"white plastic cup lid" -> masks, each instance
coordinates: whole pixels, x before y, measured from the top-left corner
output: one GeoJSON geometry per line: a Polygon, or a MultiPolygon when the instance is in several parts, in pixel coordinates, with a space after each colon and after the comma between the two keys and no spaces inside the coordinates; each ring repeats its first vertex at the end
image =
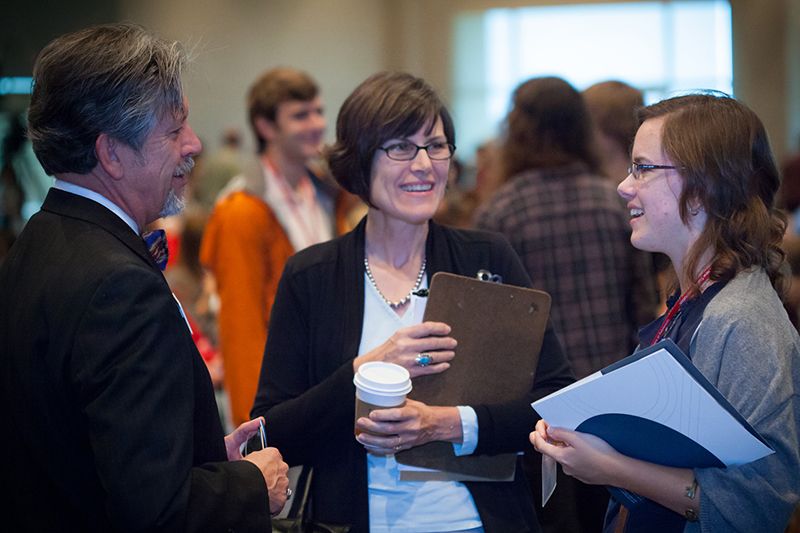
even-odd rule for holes
{"type": "Polygon", "coordinates": [[[404,395],[411,391],[412,387],[409,372],[403,367],[394,363],[378,362],[369,362],[361,365],[353,380],[356,387],[361,390],[372,394],[393,396],[404,395]]]}

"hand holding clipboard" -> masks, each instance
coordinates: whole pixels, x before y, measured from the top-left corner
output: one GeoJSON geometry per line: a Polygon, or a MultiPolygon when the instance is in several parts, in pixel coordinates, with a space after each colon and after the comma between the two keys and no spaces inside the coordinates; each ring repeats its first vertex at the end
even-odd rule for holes
{"type": "MultiPolygon", "coordinates": [[[[452,327],[451,336],[458,341],[457,355],[448,370],[440,374],[414,378],[410,397],[430,405],[452,406],[501,403],[523,397],[532,387],[550,311],[550,296],[545,292],[440,272],[432,278],[424,320],[444,322],[452,327]]],[[[440,477],[432,475],[426,479],[487,480],[507,480],[513,476],[517,454],[503,454],[495,456],[455,456],[452,445],[445,442],[431,442],[397,454],[398,463],[443,471],[440,477]]]]}

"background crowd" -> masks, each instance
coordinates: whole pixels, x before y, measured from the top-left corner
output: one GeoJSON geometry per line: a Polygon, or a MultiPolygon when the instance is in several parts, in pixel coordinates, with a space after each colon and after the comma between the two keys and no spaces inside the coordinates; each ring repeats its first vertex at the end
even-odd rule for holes
{"type": "MultiPolygon", "coordinates": [[[[546,345],[541,380],[520,405],[626,357],[637,346],[639,329],[664,311],[671,283],[678,275],[660,249],[641,251],[631,246],[630,212],[616,185],[630,178],[631,150],[639,124],[636,113],[644,102],[638,89],[612,79],[579,92],[565,80],[553,77],[528,79],[516,88],[500,135],[481,146],[473,169],[459,162],[452,122],[432,89],[401,78],[369,78],[346,103],[338,120],[336,145],[325,146],[324,92],[309,73],[285,66],[257,74],[245,99],[251,130],[247,133],[220,127],[221,149],[209,154],[198,153],[186,187],[187,206],[181,214],[149,223],[150,227],[167,229],[170,254],[164,275],[185,312],[196,345],[211,375],[223,421],[229,432],[255,415],[274,420],[277,446],[301,450],[289,462],[315,462],[331,503],[322,503],[335,519],[363,504],[348,491],[345,505],[333,498],[335,485],[352,463],[341,462],[328,473],[313,450],[296,444],[298,415],[321,411],[328,397],[318,395],[340,370],[326,369],[323,361],[291,370],[295,351],[311,360],[323,352],[305,353],[297,336],[299,325],[338,329],[312,313],[298,318],[311,304],[296,295],[306,270],[331,261],[332,247],[315,246],[346,234],[335,246],[351,246],[373,264],[377,296],[392,309],[403,309],[405,288],[384,296],[381,289],[426,271],[448,262],[463,264],[455,243],[465,235],[444,227],[486,230],[503,234],[507,240],[491,243],[491,256],[512,280],[548,291],[553,297],[551,344],[546,345]],[[371,171],[387,179],[398,161],[414,161],[422,147],[445,191],[421,214],[371,189],[371,171]],[[358,112],[376,104],[370,91],[384,91],[387,99],[413,90],[421,91],[419,110],[400,110],[413,118],[394,126],[395,114],[379,123],[396,128],[387,132],[365,122],[358,112]],[[409,217],[433,221],[431,235],[408,233],[409,217]],[[431,252],[430,239],[435,239],[454,256],[443,258],[431,252]],[[256,141],[256,154],[243,152],[242,136],[249,133],[256,141]],[[398,249],[411,256],[404,270],[392,263],[398,249]],[[413,139],[417,149],[409,159],[406,146],[388,144],[400,139],[413,139]],[[279,282],[287,264],[299,281],[279,282]],[[359,144],[359,135],[373,134],[369,151],[359,144]],[[377,166],[371,153],[386,154],[377,166]],[[285,327],[270,333],[270,322],[285,327]],[[345,164],[349,156],[362,166],[345,164]],[[271,317],[277,300],[279,315],[271,317]],[[453,158],[449,166],[436,162],[453,158]]],[[[537,514],[544,531],[599,531],[608,502],[606,489],[564,476],[555,500],[537,514]]],[[[19,179],[12,162],[29,160],[21,124],[7,138],[2,179],[3,253],[8,250],[24,226],[24,205],[37,195],[36,187],[19,179]]],[[[800,157],[786,160],[777,202],[789,219],[782,243],[795,279],[800,278],[800,157]]],[[[379,351],[383,338],[376,337],[360,347],[343,338],[341,348],[356,360],[402,360],[379,351]]],[[[503,451],[526,432],[510,424],[475,444],[482,451],[503,451]]],[[[532,501],[538,501],[541,456],[530,448],[521,463],[528,475],[532,501]]],[[[454,490],[447,496],[471,500],[482,512],[498,494],[469,486],[469,494],[454,490]]],[[[341,268],[327,278],[313,297],[337,302],[341,268]]],[[[800,303],[799,281],[789,291],[783,305],[796,328],[800,303]]],[[[415,435],[391,445],[378,440],[359,443],[386,451],[424,441],[415,435]]],[[[504,415],[475,409],[475,428],[504,415]]],[[[385,324],[369,323],[362,306],[357,327],[381,332],[385,324]]],[[[348,456],[364,450],[351,438],[341,445],[340,455],[348,456]]],[[[311,328],[308,343],[323,346],[330,338],[311,328]]],[[[464,516],[461,529],[472,529],[471,516],[464,516]]],[[[364,479],[352,482],[356,496],[364,479]]],[[[369,463],[370,473],[387,466],[369,463]]],[[[520,524],[529,519],[521,505],[520,524]]],[[[529,431],[537,421],[524,419],[529,431]]]]}

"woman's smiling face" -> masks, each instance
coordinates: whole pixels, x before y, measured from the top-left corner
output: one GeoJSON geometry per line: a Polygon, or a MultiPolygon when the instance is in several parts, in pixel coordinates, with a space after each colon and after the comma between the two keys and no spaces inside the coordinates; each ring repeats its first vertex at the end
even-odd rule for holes
{"type": "MultiPolygon", "coordinates": [[[[627,201],[627,206],[630,211],[631,242],[635,247],[645,251],[666,253],[674,262],[680,263],[698,236],[705,221],[704,213],[700,214],[692,220],[690,225],[685,224],[680,217],[679,201],[683,187],[683,180],[678,169],[662,169],[641,169],[638,179],[631,173],[619,184],[618,191],[621,197],[627,201]]],[[[642,165],[653,165],[674,166],[662,148],[662,130],[666,117],[661,116],[643,121],[636,135],[632,151],[632,162],[642,165]]]]}
{"type": "MultiPolygon", "coordinates": [[[[426,150],[420,149],[412,160],[398,161],[389,158],[385,151],[377,149],[373,158],[370,191],[370,200],[383,216],[413,224],[427,223],[433,216],[444,194],[447,182],[450,160],[432,160],[426,150]]],[[[426,125],[409,137],[388,139],[380,146],[387,147],[400,142],[408,142],[421,146],[448,142],[441,119],[437,117],[433,129],[426,125]]]]}

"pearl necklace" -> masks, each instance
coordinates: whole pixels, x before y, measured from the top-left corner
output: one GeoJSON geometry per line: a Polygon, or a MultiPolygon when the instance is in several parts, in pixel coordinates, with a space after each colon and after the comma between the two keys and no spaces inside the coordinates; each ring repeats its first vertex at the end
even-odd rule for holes
{"type": "Polygon", "coordinates": [[[416,279],[416,282],[414,286],[405,297],[395,302],[388,300],[380,290],[375,280],[371,271],[367,257],[365,254],[364,262],[365,272],[369,281],[383,301],[391,308],[394,310],[399,308],[406,304],[414,293],[420,289],[423,281],[426,268],[426,259],[423,259],[420,270],[416,279]]]}

